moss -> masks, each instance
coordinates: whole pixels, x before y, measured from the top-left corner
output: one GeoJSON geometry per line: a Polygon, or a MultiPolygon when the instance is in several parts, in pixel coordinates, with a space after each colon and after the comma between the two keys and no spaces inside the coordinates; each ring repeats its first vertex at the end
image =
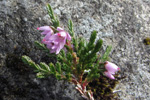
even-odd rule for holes
{"type": "Polygon", "coordinates": [[[124,78],[125,77],[121,77],[120,79],[119,74],[116,74],[115,77],[117,79],[113,80],[106,78],[108,77],[102,76],[98,79],[95,79],[93,82],[89,83],[88,87],[87,85],[87,89],[91,89],[93,92],[93,93],[95,100],[118,100],[117,94],[115,94],[114,95],[113,90],[115,87],[117,83],[118,85],[119,81],[120,80],[124,78]]]}
{"type": "Polygon", "coordinates": [[[150,45],[150,38],[148,37],[144,39],[143,42],[145,45],[150,45]]]}

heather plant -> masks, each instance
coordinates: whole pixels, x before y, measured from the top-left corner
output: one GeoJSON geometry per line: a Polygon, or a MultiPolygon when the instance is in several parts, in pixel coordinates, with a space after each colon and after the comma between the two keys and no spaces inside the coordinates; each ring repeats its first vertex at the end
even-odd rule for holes
{"type": "Polygon", "coordinates": [[[22,59],[25,63],[34,68],[38,78],[43,78],[47,77],[51,75],[55,76],[58,80],[65,80],[70,82],[76,85],[76,89],[81,93],[82,97],[88,100],[94,100],[93,93],[95,93],[93,87],[87,89],[87,86],[94,81],[100,79],[104,79],[100,77],[102,76],[109,77],[106,79],[111,80],[115,80],[114,76],[116,72],[120,70],[120,68],[116,65],[108,61],[109,55],[111,51],[111,46],[107,46],[107,47],[104,53],[100,55],[100,52],[99,52],[102,47],[102,45],[103,41],[100,39],[96,41],[97,32],[95,31],[92,32],[89,41],[87,41],[82,37],[77,37],[73,29],[73,24],[71,20],[68,21],[68,32],[62,28],[60,27],[60,23],[58,19],[54,14],[52,9],[50,5],[47,5],[47,7],[48,13],[51,19],[51,26],[44,26],[36,28],[44,32],[41,33],[44,37],[41,42],[35,41],[35,45],[40,49],[47,53],[50,57],[54,56],[58,59],[56,63],[49,62],[51,63],[40,62],[40,64],[37,64],[33,61],[32,61],[30,57],[26,56],[27,55],[22,56],[22,59]]]}

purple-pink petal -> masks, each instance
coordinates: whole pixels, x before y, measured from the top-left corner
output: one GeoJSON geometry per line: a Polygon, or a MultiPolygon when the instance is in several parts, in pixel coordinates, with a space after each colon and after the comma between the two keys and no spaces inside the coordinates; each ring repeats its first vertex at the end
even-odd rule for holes
{"type": "Polygon", "coordinates": [[[48,26],[44,26],[37,28],[39,30],[43,30],[44,31],[40,34],[46,35],[45,36],[42,41],[42,43],[46,44],[47,48],[50,49],[50,53],[54,53],[58,54],[59,53],[62,48],[63,50],[63,48],[66,43],[66,39],[69,40],[71,40],[71,37],[67,32],[63,31],[65,30],[59,27],[57,27],[57,30],[60,32],[58,32],[54,34],[53,35],[53,30],[48,26]]]}
{"type": "Polygon", "coordinates": [[[107,77],[111,79],[115,79],[116,78],[112,75],[116,74],[114,73],[120,70],[120,68],[116,65],[115,64],[108,61],[106,61],[105,64],[105,69],[108,70],[103,73],[107,76],[107,77]]]}
{"type": "Polygon", "coordinates": [[[65,30],[60,27],[57,27],[57,30],[59,31],[63,31],[65,30]]]}
{"type": "Polygon", "coordinates": [[[69,33],[67,33],[67,40],[71,40],[71,37],[69,33]]]}
{"type": "Polygon", "coordinates": [[[52,30],[50,27],[50,26],[43,26],[36,28],[39,30],[49,30],[47,31],[52,30]]]}
{"type": "Polygon", "coordinates": [[[107,77],[111,79],[115,79],[115,78],[110,72],[106,71],[104,73],[107,77]]]}
{"type": "MultiPolygon", "coordinates": [[[[44,35],[48,33],[49,33],[49,31],[45,30],[47,31],[44,31],[40,34],[44,35]]],[[[50,33],[50,34],[51,34],[52,33],[50,33]]]]}
{"type": "Polygon", "coordinates": [[[50,50],[50,53],[55,53],[57,51],[55,50],[50,50]]]}
{"type": "Polygon", "coordinates": [[[59,37],[64,38],[67,36],[66,32],[64,31],[59,31],[61,32],[57,33],[59,37]]]}
{"type": "Polygon", "coordinates": [[[44,38],[43,39],[43,40],[48,41],[50,39],[51,35],[52,34],[46,34],[44,38]]]}
{"type": "Polygon", "coordinates": [[[51,34],[53,33],[53,30],[48,26],[44,26],[36,28],[39,30],[43,30],[42,34],[41,32],[42,35],[51,34]]]}
{"type": "Polygon", "coordinates": [[[61,50],[60,45],[59,45],[56,50],[56,53],[57,55],[60,51],[61,50]]]}
{"type": "Polygon", "coordinates": [[[52,41],[57,41],[58,37],[58,36],[59,35],[55,34],[54,35],[53,34],[49,40],[52,41]]]}
{"type": "Polygon", "coordinates": [[[106,70],[110,72],[111,74],[115,74],[115,71],[116,73],[119,69],[120,68],[116,65],[110,62],[106,61],[105,66],[106,70]]]}

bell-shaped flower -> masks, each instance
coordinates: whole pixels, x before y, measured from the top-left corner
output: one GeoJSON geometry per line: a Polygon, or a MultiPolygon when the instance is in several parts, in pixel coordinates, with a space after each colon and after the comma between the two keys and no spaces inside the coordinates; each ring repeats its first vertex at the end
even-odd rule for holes
{"type": "Polygon", "coordinates": [[[115,79],[115,78],[110,72],[106,71],[104,73],[106,76],[107,77],[111,79],[115,79]]]}
{"type": "Polygon", "coordinates": [[[50,53],[55,53],[58,47],[58,42],[51,41],[47,41],[49,42],[46,42],[48,50],[49,49],[50,49],[50,53]]]}
{"type": "Polygon", "coordinates": [[[46,41],[47,47],[48,48],[49,48],[51,53],[54,53],[54,51],[57,55],[59,53],[62,48],[63,48],[66,43],[66,40],[71,40],[71,35],[70,37],[69,33],[65,32],[62,28],[58,27],[57,30],[59,31],[55,34],[51,35],[51,36],[47,42],[46,41]]]}
{"type": "Polygon", "coordinates": [[[46,44],[46,43],[49,39],[53,33],[53,30],[49,27],[51,26],[44,26],[36,28],[39,30],[43,30],[44,31],[40,34],[44,35],[45,35],[45,36],[42,41],[42,43],[46,44]]]}
{"type": "Polygon", "coordinates": [[[105,69],[108,70],[103,73],[107,76],[107,77],[111,79],[115,79],[113,75],[116,74],[114,73],[120,70],[120,68],[118,66],[113,63],[112,63],[108,61],[106,61],[105,64],[105,69]]]}

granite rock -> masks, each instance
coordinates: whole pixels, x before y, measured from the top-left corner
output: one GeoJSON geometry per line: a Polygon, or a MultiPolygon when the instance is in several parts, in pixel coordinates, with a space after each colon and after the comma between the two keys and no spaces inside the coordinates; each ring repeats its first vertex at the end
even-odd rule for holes
{"type": "Polygon", "coordinates": [[[117,85],[116,90],[121,90],[121,92],[118,92],[119,98],[123,100],[149,100],[150,98],[150,46],[143,45],[143,41],[146,37],[150,37],[150,0],[12,0],[0,0],[0,85],[0,100],[61,100],[78,100],[82,99],[79,93],[75,90],[73,85],[63,81],[58,81],[54,78],[52,76],[45,79],[36,79],[33,69],[21,63],[20,57],[25,54],[31,57],[34,61],[39,62],[44,60],[56,62],[52,59],[47,59],[46,54],[38,50],[34,46],[34,41],[36,40],[41,41],[41,37],[40,32],[36,30],[37,27],[45,25],[50,25],[49,17],[46,10],[46,4],[50,3],[55,12],[59,18],[61,23],[61,26],[66,28],[67,23],[68,19],[72,19],[74,23],[74,28],[76,35],[82,35],[88,40],[91,33],[94,30],[98,31],[98,35],[97,39],[100,38],[104,40],[104,44],[103,49],[105,49],[106,45],[112,45],[113,49],[111,53],[111,61],[119,65],[121,69],[122,75],[126,75],[126,78],[117,85]]]}

